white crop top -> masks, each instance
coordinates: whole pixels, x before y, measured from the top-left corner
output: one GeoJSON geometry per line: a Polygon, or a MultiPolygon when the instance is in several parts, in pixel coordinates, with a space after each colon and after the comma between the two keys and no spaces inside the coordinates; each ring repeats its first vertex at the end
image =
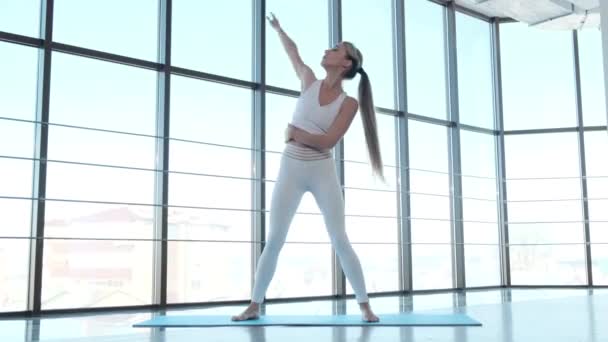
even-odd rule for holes
{"type": "Polygon", "coordinates": [[[326,134],[339,112],[341,106],[347,94],[343,91],[334,101],[324,106],[319,105],[319,96],[322,80],[316,80],[301,94],[297,101],[291,124],[312,134],[326,134]]]}

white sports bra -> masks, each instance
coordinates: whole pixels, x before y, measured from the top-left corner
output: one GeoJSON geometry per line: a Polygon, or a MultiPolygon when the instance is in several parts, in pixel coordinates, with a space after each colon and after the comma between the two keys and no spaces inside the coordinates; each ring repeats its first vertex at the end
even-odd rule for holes
{"type": "Polygon", "coordinates": [[[295,110],[293,114],[291,124],[312,134],[325,134],[334,121],[339,112],[341,106],[346,97],[346,93],[342,92],[335,100],[325,106],[321,106],[319,102],[319,96],[322,80],[316,80],[301,94],[297,101],[295,110]]]}

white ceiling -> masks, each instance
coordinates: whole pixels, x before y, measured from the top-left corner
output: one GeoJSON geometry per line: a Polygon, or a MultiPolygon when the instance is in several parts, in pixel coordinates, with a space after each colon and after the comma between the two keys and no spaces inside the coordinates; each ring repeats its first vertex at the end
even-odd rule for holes
{"type": "Polygon", "coordinates": [[[599,12],[599,0],[455,0],[456,4],[491,17],[511,18],[515,20],[529,24],[531,26],[547,29],[562,30],[569,30],[585,28],[598,28],[600,23],[599,12]]]}

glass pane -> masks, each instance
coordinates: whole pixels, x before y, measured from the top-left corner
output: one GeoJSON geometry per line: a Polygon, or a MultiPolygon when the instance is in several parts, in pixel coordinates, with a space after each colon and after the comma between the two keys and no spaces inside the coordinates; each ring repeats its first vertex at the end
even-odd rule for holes
{"type": "Polygon", "coordinates": [[[448,136],[446,127],[409,120],[410,173],[411,191],[410,201],[412,222],[412,240],[413,274],[414,289],[428,289],[451,288],[451,246],[450,202],[449,197],[450,191],[447,140],[448,136]],[[432,245],[432,243],[445,243],[445,245],[432,245]],[[420,245],[415,243],[426,243],[420,245]],[[426,218],[421,220],[416,218],[426,218]]]}
{"type": "MultiPolygon", "coordinates": [[[[608,249],[606,244],[592,244],[591,249],[592,267],[593,281],[594,285],[608,285],[608,249]]],[[[603,227],[604,231],[608,231],[608,225],[603,227]]]]}
{"type": "Polygon", "coordinates": [[[143,59],[157,61],[159,7],[158,1],[140,0],[123,1],[119,0],[111,0],[93,3],[76,0],[64,0],[54,2],[54,16],[53,39],[58,42],[143,59]]]}
{"type": "Polygon", "coordinates": [[[251,210],[251,181],[247,180],[182,174],[169,174],[169,205],[211,208],[242,209],[247,210],[251,210]]]}
{"type": "Polygon", "coordinates": [[[40,35],[40,30],[41,0],[20,0],[18,1],[4,1],[0,2],[0,31],[3,31],[28,36],[38,38],[40,35]]]}
{"type": "Polygon", "coordinates": [[[405,0],[405,37],[407,44],[406,52],[407,66],[407,87],[408,112],[443,119],[447,119],[445,62],[444,23],[444,7],[428,1],[412,0],[405,0]]]}
{"type": "Polygon", "coordinates": [[[584,226],[582,222],[577,223],[533,223],[519,224],[509,223],[509,242],[513,244],[549,244],[572,243],[584,243],[584,226]]]}
{"type": "Polygon", "coordinates": [[[605,89],[602,54],[601,30],[578,30],[580,67],[583,114],[583,122],[585,126],[592,126],[607,125],[605,89]]]}
{"type": "Polygon", "coordinates": [[[585,133],[585,150],[587,178],[588,198],[590,226],[590,234],[591,244],[593,281],[595,285],[608,285],[608,244],[608,211],[605,209],[608,208],[608,162],[606,159],[606,151],[608,151],[608,139],[605,132],[601,131],[597,132],[589,132],[585,133]]]}
{"type": "Polygon", "coordinates": [[[396,193],[353,189],[345,189],[345,209],[346,215],[382,216],[385,217],[397,217],[397,210],[396,193]]]}
{"type": "Polygon", "coordinates": [[[518,178],[561,177],[580,177],[579,167],[578,144],[576,133],[552,133],[547,134],[509,135],[505,136],[505,158],[507,179],[518,178]]]}
{"type": "Polygon", "coordinates": [[[217,210],[194,209],[170,207],[168,214],[168,238],[172,240],[202,240],[225,241],[251,241],[252,237],[251,232],[251,213],[247,211],[239,211],[217,210]]]}
{"type": "Polygon", "coordinates": [[[532,246],[510,246],[511,275],[512,285],[583,285],[587,283],[584,250],[584,245],[536,245],[532,246]]]}
{"type": "Polygon", "coordinates": [[[466,281],[466,287],[491,286],[496,286],[500,285],[500,270],[499,247],[498,245],[465,245],[465,259],[466,281]]]}
{"type": "MultiPolygon", "coordinates": [[[[599,180],[599,177],[604,177],[608,176],[608,162],[605,157],[608,150],[608,139],[605,131],[599,131],[597,132],[587,132],[584,134],[585,144],[586,170],[587,176],[595,180],[599,180]]],[[[600,193],[594,195],[594,196],[601,197],[600,193]]],[[[593,191],[594,187],[590,187],[589,191],[593,191]]]]}
{"type": "Polygon", "coordinates": [[[51,199],[96,201],[147,204],[154,204],[154,171],[143,171],[69,164],[49,162],[47,169],[47,197],[51,199]]]}
{"type": "MultiPolygon", "coordinates": [[[[329,47],[329,36],[328,29],[329,25],[328,10],[328,0],[311,0],[304,2],[298,2],[278,0],[266,0],[266,8],[275,14],[283,29],[296,44],[300,55],[305,64],[311,67],[317,78],[325,78],[325,72],[320,63],[325,50],[329,47]],[[315,21],[311,26],[311,19],[315,21]]],[[[277,33],[267,23],[266,28],[266,78],[267,84],[300,91],[301,84],[283,48],[277,33]]]]}
{"type": "Polygon", "coordinates": [[[490,44],[490,23],[456,12],[458,77],[459,110],[460,122],[471,125],[492,129],[494,128],[493,113],[493,101],[492,64],[490,44]]]}
{"type": "Polygon", "coordinates": [[[578,161],[578,141],[575,133],[555,133],[509,136],[505,137],[505,150],[509,222],[509,235],[511,244],[582,243],[578,245],[533,245],[511,246],[511,271],[513,284],[524,285],[570,285],[586,283],[585,274],[583,235],[583,222],[581,206],[580,177],[578,161]],[[535,179],[521,180],[511,178],[538,178],[537,177],[556,178],[541,180],[535,179]],[[569,198],[571,201],[555,201],[569,198]],[[562,177],[573,177],[566,180],[562,177]]]}
{"type": "MultiPolygon", "coordinates": [[[[486,223],[468,222],[464,222],[464,242],[467,244],[492,244],[499,245],[499,227],[497,223],[486,223]]],[[[498,246],[494,247],[498,249],[498,246]]]]}
{"type": "MultiPolygon", "coordinates": [[[[38,50],[9,43],[0,43],[0,85],[0,196],[32,198],[33,161],[5,158],[10,157],[33,158],[35,125],[30,123],[8,120],[3,118],[12,118],[26,120],[36,120],[36,98],[38,50]]],[[[0,312],[26,310],[28,277],[29,240],[0,240],[0,312]],[[23,262],[3,262],[15,259],[23,262]]],[[[9,199],[3,198],[0,202],[2,221],[0,225],[0,236],[9,237],[30,237],[32,204],[30,200],[9,199]]],[[[0,30],[18,30],[13,33],[30,35],[34,36],[34,32],[19,31],[33,23],[24,14],[33,7],[40,6],[39,2],[30,1],[21,3],[3,4],[10,8],[0,10],[0,22],[7,23],[9,27],[0,26],[0,30]],[[5,14],[10,14],[13,19],[21,17],[19,21],[4,20],[5,14]],[[20,21],[22,26],[14,26],[20,21]]]]}
{"type": "Polygon", "coordinates": [[[412,244],[412,255],[413,263],[412,268],[413,290],[438,289],[443,289],[452,288],[452,278],[451,251],[452,247],[448,244],[444,245],[421,244],[412,244]]]}
{"type": "Polygon", "coordinates": [[[412,233],[411,237],[412,243],[417,244],[439,243],[446,244],[450,244],[452,240],[450,232],[451,230],[451,225],[449,221],[429,220],[425,220],[413,218],[411,221],[412,233]]]}
{"type": "MultiPolygon", "coordinates": [[[[498,198],[497,181],[495,178],[479,178],[475,176],[462,175],[462,189],[465,200],[474,199],[490,201],[496,203],[496,199],[498,198]]],[[[463,152],[462,166],[465,167],[465,163],[468,164],[465,160],[466,159],[463,152]]],[[[483,169],[485,165],[478,166],[483,169]]]]}
{"type": "Polygon", "coordinates": [[[33,162],[29,160],[20,160],[16,159],[0,158],[0,196],[15,197],[20,197],[31,198],[32,193],[33,162]]]}
{"type": "Polygon", "coordinates": [[[450,187],[448,174],[442,172],[438,173],[431,171],[421,171],[413,169],[410,169],[410,189],[412,193],[412,196],[419,195],[439,195],[438,198],[445,197],[447,198],[450,194],[450,187]]]}
{"type": "Polygon", "coordinates": [[[450,220],[450,201],[449,197],[430,195],[425,195],[413,194],[410,196],[411,206],[411,214],[412,218],[429,219],[435,219],[450,220]]]}
{"type": "Polygon", "coordinates": [[[170,140],[169,165],[170,171],[195,173],[236,177],[248,178],[252,177],[251,170],[251,151],[247,149],[229,148],[210,145],[170,140]]]}
{"type": "Polygon", "coordinates": [[[409,119],[409,137],[410,163],[409,167],[414,169],[448,173],[449,169],[448,160],[448,134],[447,127],[425,123],[409,119]]]}
{"type": "Polygon", "coordinates": [[[190,0],[172,2],[172,65],[240,79],[251,80],[252,76],[252,20],[253,16],[252,9],[253,2],[249,0],[236,0],[215,2],[211,7],[208,2],[190,0]]]}
{"type": "Polygon", "coordinates": [[[155,169],[156,147],[157,142],[155,138],[112,133],[59,126],[49,126],[48,159],[58,161],[71,161],[76,162],[150,169],[155,169]]]}
{"type": "MultiPolygon", "coordinates": [[[[0,238],[0,312],[23,311],[27,310],[28,273],[29,259],[29,247],[30,241],[27,239],[6,239],[0,238]]],[[[4,327],[3,329],[3,336],[5,336],[4,327]]]]}
{"type": "Polygon", "coordinates": [[[59,201],[47,201],[45,209],[45,237],[71,238],[138,239],[153,239],[154,219],[154,208],[149,206],[79,203],[59,201]]]}
{"type": "Polygon", "coordinates": [[[2,216],[2,223],[0,226],[0,237],[30,237],[31,221],[31,211],[32,201],[24,199],[12,199],[0,198],[0,205],[2,216]]]}
{"type": "MultiPolygon", "coordinates": [[[[2,76],[0,79],[0,118],[14,118],[26,120],[35,120],[36,116],[36,105],[38,62],[38,54],[40,50],[33,48],[10,43],[0,42],[0,73],[2,76]]],[[[21,5],[22,1],[3,1],[1,7],[8,3],[21,5]]],[[[4,120],[0,120],[0,127],[8,122],[4,120]]],[[[0,9],[0,18],[4,17],[4,12],[0,9]]],[[[7,21],[0,19],[0,24],[7,21]]]]}
{"type": "Polygon", "coordinates": [[[394,218],[358,217],[346,216],[346,227],[349,240],[353,243],[398,243],[398,220],[394,218]]]}
{"type": "MultiPolygon", "coordinates": [[[[9,156],[27,158],[33,157],[35,124],[8,120],[3,118],[12,118],[26,120],[35,120],[38,62],[38,49],[2,42],[0,46],[0,88],[0,156],[9,156]]],[[[30,241],[26,239],[0,239],[0,312],[21,311],[27,310],[28,276],[30,241]]],[[[0,3],[0,30],[25,35],[37,37],[40,5],[39,1],[0,3]]],[[[0,196],[12,196],[30,198],[32,193],[33,161],[0,158],[0,196]]],[[[9,237],[30,237],[32,201],[28,200],[9,199],[3,198],[0,202],[2,221],[0,225],[0,236],[9,237]]]]}
{"type": "Polygon", "coordinates": [[[153,253],[153,242],[105,240],[101,241],[47,240],[44,245],[42,303],[42,310],[69,308],[82,308],[105,307],[151,304],[152,299],[153,253]]]}
{"type": "Polygon", "coordinates": [[[168,267],[167,302],[172,303],[207,302],[250,299],[251,274],[250,270],[251,260],[251,248],[248,243],[214,243],[192,242],[177,242],[171,241],[168,245],[168,267]]]}
{"type": "Polygon", "coordinates": [[[582,221],[582,200],[570,200],[568,201],[536,202],[509,202],[508,209],[509,221],[513,223],[518,222],[540,222],[571,221],[582,221]]]}
{"type": "Polygon", "coordinates": [[[251,114],[252,90],[178,76],[173,76],[171,86],[171,115],[170,136],[174,138],[202,142],[249,148],[251,144],[251,127],[252,121],[251,114]]]}
{"type": "Polygon", "coordinates": [[[461,130],[461,157],[463,204],[463,227],[465,243],[494,244],[492,245],[465,245],[466,286],[485,286],[496,285],[500,283],[499,262],[499,232],[496,172],[495,139],[493,135],[483,134],[461,130]],[[486,223],[470,222],[470,221],[490,222],[486,223]]]}
{"type": "MultiPolygon", "coordinates": [[[[353,42],[363,55],[363,67],[369,75],[374,97],[374,105],[386,108],[395,108],[394,89],[394,80],[392,30],[392,1],[388,0],[377,1],[351,0],[342,4],[342,10],[343,40],[353,42]]],[[[354,81],[344,83],[346,91],[353,97],[357,98],[358,91],[359,77],[355,77],[354,81]]]]}
{"type": "Polygon", "coordinates": [[[27,122],[13,121],[0,119],[0,156],[5,157],[9,157],[32,158],[34,153],[35,133],[35,125],[27,122]]]}
{"type": "Polygon", "coordinates": [[[280,298],[297,297],[320,296],[327,296],[332,294],[332,279],[331,256],[332,250],[330,244],[307,244],[287,243],[282,249],[279,257],[275,274],[271,282],[266,295],[267,298],[280,298]]]}
{"type": "MultiPolygon", "coordinates": [[[[156,119],[157,73],[153,71],[59,53],[53,53],[52,79],[49,121],[55,123],[152,135],[156,135],[156,119]]],[[[105,18],[99,14],[99,18],[105,18]]]]}
{"type": "Polygon", "coordinates": [[[509,136],[505,137],[505,152],[508,196],[509,201],[509,220],[513,222],[536,218],[542,220],[548,218],[552,221],[560,220],[551,218],[569,205],[573,206],[562,214],[568,215],[567,220],[583,220],[580,209],[580,202],[554,201],[554,200],[573,199],[581,198],[580,180],[574,177],[580,177],[578,155],[578,141],[575,133],[557,133],[553,134],[540,134],[509,136]],[[553,200],[548,202],[536,202],[540,200],[553,200]],[[551,179],[528,179],[540,177],[551,179]]]}
{"type": "Polygon", "coordinates": [[[465,221],[464,225],[466,230],[467,221],[494,222],[498,224],[498,209],[496,201],[477,200],[471,199],[463,199],[463,217],[465,221]]]}
{"type": "Polygon", "coordinates": [[[526,24],[518,23],[501,24],[500,48],[501,52],[502,79],[504,118],[504,130],[570,127],[576,126],[575,85],[573,68],[572,35],[571,31],[554,31],[531,28],[526,24]]]}
{"type": "MultiPolygon", "coordinates": [[[[544,179],[532,179],[508,179],[507,193],[508,195],[508,201],[512,202],[517,201],[524,201],[556,199],[579,199],[581,195],[580,178],[570,178],[558,179],[554,178],[544,179]]],[[[506,164],[508,175],[510,167],[508,161],[506,164]]],[[[529,172],[534,172],[532,166],[529,172]]]]}

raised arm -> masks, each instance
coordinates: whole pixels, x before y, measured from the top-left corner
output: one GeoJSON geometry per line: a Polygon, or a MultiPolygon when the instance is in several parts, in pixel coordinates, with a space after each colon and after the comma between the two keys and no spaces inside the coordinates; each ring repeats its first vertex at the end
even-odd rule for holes
{"type": "Polygon", "coordinates": [[[270,24],[278,34],[282,44],[301,83],[301,89],[302,91],[309,87],[316,79],[312,69],[303,62],[299,54],[297,46],[283,30],[277,18],[276,18],[272,12],[267,18],[270,24]]]}

